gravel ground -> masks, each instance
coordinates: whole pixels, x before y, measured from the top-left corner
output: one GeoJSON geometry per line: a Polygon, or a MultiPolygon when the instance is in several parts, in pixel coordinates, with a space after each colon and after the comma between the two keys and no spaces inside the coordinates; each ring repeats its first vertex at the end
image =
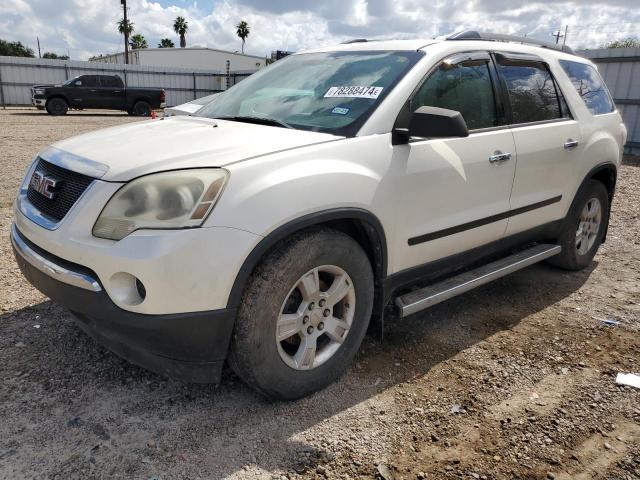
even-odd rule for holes
{"type": "Polygon", "coordinates": [[[34,154],[49,143],[78,133],[136,119],[118,114],[73,113],[58,119],[30,110],[0,110],[0,235],[0,393],[0,478],[141,478],[145,479],[248,478],[310,478],[593,479],[640,479],[640,390],[615,385],[616,372],[640,372],[640,160],[629,157],[621,169],[608,240],[590,268],[578,273],[563,272],[544,265],[534,266],[405,320],[389,320],[384,344],[368,337],[354,365],[340,381],[309,398],[289,403],[273,403],[260,398],[227,372],[218,387],[189,385],[167,380],[124,362],[92,341],[75,327],[65,310],[38,293],[20,275],[7,240],[11,219],[11,204],[24,171],[34,154]],[[616,319],[618,326],[606,326],[601,319],[616,319]]]}

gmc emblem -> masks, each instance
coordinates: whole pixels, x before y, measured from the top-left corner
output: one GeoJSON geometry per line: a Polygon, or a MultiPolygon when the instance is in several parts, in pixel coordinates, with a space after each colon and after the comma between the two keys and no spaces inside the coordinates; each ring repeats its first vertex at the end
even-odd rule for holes
{"type": "Polygon", "coordinates": [[[30,180],[30,187],[42,195],[49,199],[53,199],[55,195],[54,189],[57,187],[60,182],[59,180],[55,178],[40,171],[36,170],[33,174],[30,180]]]}

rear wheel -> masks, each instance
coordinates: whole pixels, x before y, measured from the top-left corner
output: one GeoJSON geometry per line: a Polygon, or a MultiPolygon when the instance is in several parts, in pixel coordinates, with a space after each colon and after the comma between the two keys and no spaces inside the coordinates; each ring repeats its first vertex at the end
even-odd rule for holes
{"type": "Polygon", "coordinates": [[[150,116],[151,114],[151,107],[149,103],[145,101],[139,101],[134,104],[133,109],[133,114],[137,116],[150,116]]]}
{"type": "Polygon", "coordinates": [[[323,388],[339,377],[346,369],[355,355],[367,330],[373,303],[373,275],[367,255],[354,240],[340,232],[322,229],[302,232],[280,243],[262,262],[249,280],[238,315],[229,361],[235,372],[250,386],[269,397],[281,399],[293,399],[303,397],[323,388]]]}
{"type": "Polygon", "coordinates": [[[64,99],[60,98],[52,98],[46,102],[46,109],[49,114],[56,116],[61,115],[65,115],[68,110],[68,104],[64,99]]]}
{"type": "Polygon", "coordinates": [[[607,190],[603,184],[594,180],[588,180],[581,188],[575,198],[565,222],[564,228],[559,239],[559,243],[562,247],[562,253],[547,260],[553,265],[570,270],[579,270],[588,266],[591,262],[601,244],[608,220],[609,208],[609,198],[607,190]]]}

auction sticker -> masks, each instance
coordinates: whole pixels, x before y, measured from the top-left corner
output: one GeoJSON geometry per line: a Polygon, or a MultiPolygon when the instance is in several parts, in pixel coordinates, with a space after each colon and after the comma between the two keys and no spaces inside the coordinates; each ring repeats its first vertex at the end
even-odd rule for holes
{"type": "Polygon", "coordinates": [[[324,98],[360,98],[377,99],[384,87],[364,86],[335,86],[329,88],[329,90],[325,93],[324,98]]]}

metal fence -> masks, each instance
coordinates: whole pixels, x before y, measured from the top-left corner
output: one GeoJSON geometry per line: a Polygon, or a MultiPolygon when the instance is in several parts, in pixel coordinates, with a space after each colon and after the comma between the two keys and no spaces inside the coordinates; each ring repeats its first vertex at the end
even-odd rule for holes
{"type": "Polygon", "coordinates": [[[578,53],[597,64],[599,70],[611,92],[617,106],[622,115],[628,131],[628,138],[625,148],[626,153],[640,154],[640,48],[618,48],[616,49],[604,49],[586,50],[578,53]]]}
{"type": "Polygon", "coordinates": [[[168,106],[178,105],[200,97],[224,90],[255,72],[249,71],[224,72],[204,69],[198,70],[180,68],[100,63],[84,61],[72,61],[0,56],[0,105],[3,107],[11,105],[29,105],[31,101],[31,86],[38,84],[58,84],[79,75],[90,74],[112,74],[119,75],[127,87],[163,88],[166,92],[168,106]]]}

